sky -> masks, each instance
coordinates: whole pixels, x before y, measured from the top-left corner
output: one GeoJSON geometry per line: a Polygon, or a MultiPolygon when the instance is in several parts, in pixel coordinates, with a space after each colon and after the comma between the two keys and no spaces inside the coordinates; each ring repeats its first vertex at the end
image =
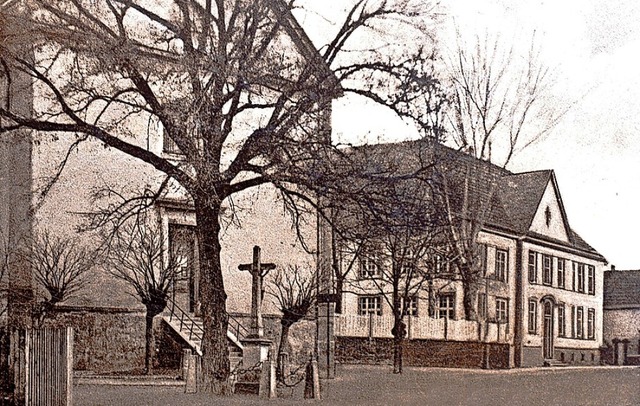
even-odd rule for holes
{"type": "MultiPolygon", "coordinates": [[[[533,30],[542,48],[542,62],[552,70],[553,74],[550,102],[572,106],[550,134],[515,156],[508,169],[518,172],[546,169],[554,170],[571,227],[618,269],[640,269],[640,74],[640,2],[635,0],[442,0],[439,10],[440,20],[437,30],[443,49],[453,45],[450,33],[455,25],[463,35],[470,36],[489,34],[509,39],[517,50],[529,47],[533,30]]],[[[333,120],[334,140],[349,141],[365,139],[369,142],[398,140],[414,137],[414,131],[392,115],[360,100],[344,98],[334,103],[333,120]]],[[[337,24],[351,0],[301,0],[301,4],[309,11],[296,16],[319,48],[337,29],[337,24]]]]}

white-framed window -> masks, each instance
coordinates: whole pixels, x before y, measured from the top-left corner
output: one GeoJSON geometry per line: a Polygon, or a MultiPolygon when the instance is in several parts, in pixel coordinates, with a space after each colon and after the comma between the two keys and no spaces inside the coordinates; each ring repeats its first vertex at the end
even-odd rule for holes
{"type": "Polygon", "coordinates": [[[552,257],[549,255],[543,254],[542,257],[543,266],[542,267],[543,284],[547,285],[551,285],[552,283],[552,257]]]}
{"type": "Polygon", "coordinates": [[[415,253],[413,249],[407,248],[404,253],[404,255],[400,258],[402,262],[401,267],[401,274],[404,275],[412,272],[415,268],[415,253]]]}
{"type": "Polygon", "coordinates": [[[508,267],[508,251],[500,249],[496,249],[495,260],[495,276],[497,280],[505,282],[507,281],[508,267]]]}
{"type": "Polygon", "coordinates": [[[537,283],[537,253],[534,251],[530,250],[528,256],[528,278],[529,282],[534,284],[537,283]]]}
{"type": "Polygon", "coordinates": [[[410,316],[418,316],[418,305],[419,299],[417,295],[413,295],[406,298],[401,298],[401,306],[404,306],[406,300],[406,311],[405,315],[410,316]]]}
{"type": "Polygon", "coordinates": [[[565,286],[565,260],[562,258],[557,258],[557,284],[559,288],[564,288],[565,286]]]}
{"type": "Polygon", "coordinates": [[[594,339],[595,337],[595,309],[591,308],[588,309],[587,322],[587,338],[590,339],[594,339]]]}
{"type": "Polygon", "coordinates": [[[579,338],[584,338],[584,319],[583,308],[582,306],[578,306],[577,308],[576,306],[576,337],[579,338]]]}
{"type": "Polygon", "coordinates": [[[528,332],[531,334],[537,334],[537,318],[538,320],[537,314],[538,312],[537,299],[531,298],[528,303],[528,332]]]}
{"type": "Polygon", "coordinates": [[[455,293],[439,293],[439,298],[438,317],[440,318],[455,319],[455,293]]]}
{"type": "Polygon", "coordinates": [[[585,285],[584,287],[585,279],[585,265],[581,263],[578,263],[577,268],[577,291],[580,292],[584,292],[585,290],[585,285]]]}
{"type": "Polygon", "coordinates": [[[358,296],[358,315],[366,315],[373,314],[378,316],[382,315],[382,301],[380,296],[358,296]]]}
{"type": "Polygon", "coordinates": [[[360,262],[360,279],[369,279],[379,277],[381,276],[381,273],[379,265],[379,258],[376,254],[372,253],[367,253],[361,257],[360,262]]]}
{"type": "Polygon", "coordinates": [[[501,323],[505,323],[508,322],[508,299],[504,298],[496,298],[496,320],[501,323]]]}
{"type": "Polygon", "coordinates": [[[590,265],[589,265],[587,269],[587,278],[588,294],[593,295],[595,294],[595,267],[590,265]]]}
{"type": "Polygon", "coordinates": [[[565,324],[565,307],[564,303],[559,303],[557,308],[558,314],[558,336],[560,337],[564,337],[566,333],[565,324]]]}

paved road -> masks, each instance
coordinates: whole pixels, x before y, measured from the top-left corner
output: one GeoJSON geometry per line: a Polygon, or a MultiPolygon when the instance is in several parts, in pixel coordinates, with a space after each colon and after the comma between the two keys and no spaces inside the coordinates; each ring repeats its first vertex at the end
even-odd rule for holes
{"type": "MultiPolygon", "coordinates": [[[[640,405],[640,368],[567,368],[497,371],[463,370],[428,368],[407,368],[402,375],[391,375],[389,367],[377,366],[344,366],[338,369],[337,379],[323,382],[323,400],[319,402],[300,399],[300,392],[295,393],[292,398],[266,402],[271,405],[293,405],[302,404],[325,405],[465,405],[481,406],[520,405],[640,405]]],[[[86,406],[111,405],[258,405],[256,397],[238,396],[221,399],[212,399],[200,394],[186,395],[180,387],[153,387],[131,386],[85,385],[75,386],[74,404],[86,406]]]]}

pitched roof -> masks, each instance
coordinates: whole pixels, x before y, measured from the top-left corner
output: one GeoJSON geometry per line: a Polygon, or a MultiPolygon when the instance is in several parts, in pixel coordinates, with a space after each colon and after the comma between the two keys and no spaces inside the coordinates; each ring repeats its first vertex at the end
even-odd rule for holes
{"type": "Polygon", "coordinates": [[[377,165],[386,166],[392,163],[396,166],[400,163],[407,167],[435,161],[448,173],[453,173],[450,191],[453,210],[460,210],[463,198],[464,182],[468,182],[469,199],[471,210],[477,210],[481,207],[481,202],[489,202],[489,210],[485,222],[486,226],[498,228],[524,237],[528,237],[579,250],[591,254],[604,262],[607,261],[596,250],[587,243],[569,226],[555,179],[554,170],[540,170],[521,173],[514,173],[486,161],[480,160],[470,155],[440,144],[434,144],[423,140],[371,145],[356,148],[362,150],[368,150],[373,162],[378,160],[377,165]],[[549,182],[555,187],[569,241],[563,241],[530,231],[530,227],[549,182]],[[435,153],[431,155],[424,151],[432,148],[435,153]],[[411,155],[420,152],[420,160],[411,155]],[[431,161],[426,157],[433,157],[431,161]]]}
{"type": "Polygon", "coordinates": [[[613,270],[604,272],[604,301],[603,305],[605,309],[640,308],[640,270],[613,270]]]}

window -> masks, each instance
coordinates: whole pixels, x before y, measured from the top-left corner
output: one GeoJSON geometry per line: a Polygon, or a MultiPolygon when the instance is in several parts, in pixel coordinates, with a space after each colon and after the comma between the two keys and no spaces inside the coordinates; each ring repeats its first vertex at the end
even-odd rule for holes
{"type": "Polygon", "coordinates": [[[487,315],[487,297],[485,293],[480,293],[478,296],[478,315],[481,320],[486,319],[487,315]]]}
{"type": "Polygon", "coordinates": [[[534,251],[529,251],[528,260],[528,278],[530,283],[537,283],[537,253],[534,251]]]}
{"type": "Polygon", "coordinates": [[[577,268],[578,268],[577,273],[577,291],[579,292],[583,292],[585,291],[584,287],[585,277],[585,265],[581,263],[578,263],[577,268]]]}
{"type": "Polygon", "coordinates": [[[505,282],[507,281],[507,262],[508,254],[506,250],[496,249],[495,266],[495,275],[496,279],[505,282]]]}
{"type": "Polygon", "coordinates": [[[441,318],[454,319],[455,315],[455,294],[440,294],[439,297],[439,302],[438,317],[441,318]]]}
{"type": "Polygon", "coordinates": [[[595,337],[595,309],[591,308],[589,310],[588,308],[587,329],[587,335],[588,339],[594,339],[595,337]]]}
{"type": "Polygon", "coordinates": [[[435,272],[438,273],[443,273],[448,271],[448,264],[445,258],[442,254],[436,254],[434,257],[434,264],[435,272]]]}
{"type": "Polygon", "coordinates": [[[576,323],[576,310],[575,306],[571,306],[571,337],[576,337],[576,333],[575,329],[576,323]]]}
{"type": "Polygon", "coordinates": [[[593,295],[595,294],[595,267],[593,266],[588,266],[587,282],[588,288],[588,294],[593,295]]]}
{"type": "Polygon", "coordinates": [[[560,337],[564,337],[566,333],[565,326],[565,306],[563,303],[559,303],[558,306],[558,336],[560,337]]]}
{"type": "Polygon", "coordinates": [[[535,299],[530,299],[529,301],[528,312],[528,332],[532,334],[536,334],[537,330],[537,300],[535,299]]]}
{"type": "Polygon", "coordinates": [[[551,285],[552,283],[552,257],[548,255],[544,255],[542,256],[543,262],[543,284],[547,285],[551,285]]]}
{"type": "MultiPolygon", "coordinates": [[[[417,295],[413,295],[415,296],[411,296],[406,299],[406,306],[405,315],[410,316],[418,316],[418,303],[419,299],[417,295]]],[[[401,304],[404,308],[405,302],[405,298],[402,298],[401,304]]]]}
{"type": "Polygon", "coordinates": [[[576,337],[579,338],[584,338],[583,324],[584,322],[583,307],[579,305],[576,309],[576,337]]]}
{"type": "Polygon", "coordinates": [[[559,288],[564,288],[565,286],[565,260],[561,258],[557,258],[557,284],[559,288]]]}
{"type": "Polygon", "coordinates": [[[501,323],[505,323],[508,322],[508,299],[504,298],[496,298],[496,318],[497,322],[501,323]]]}
{"type": "Polygon", "coordinates": [[[576,280],[577,282],[577,263],[572,261],[572,269],[573,273],[572,282],[572,290],[575,291],[576,291],[577,287],[576,280]]]}
{"type": "Polygon", "coordinates": [[[374,254],[368,254],[360,259],[360,277],[363,279],[368,279],[378,277],[380,276],[380,270],[378,264],[378,257],[374,254]]]}
{"type": "Polygon", "coordinates": [[[411,274],[415,267],[414,263],[415,257],[414,251],[410,248],[405,250],[404,255],[400,259],[402,262],[401,271],[400,269],[401,275],[411,274]]]}
{"type": "Polygon", "coordinates": [[[380,296],[360,296],[358,299],[358,315],[367,315],[371,314],[376,315],[382,315],[381,300],[380,296]]]}
{"type": "Polygon", "coordinates": [[[178,154],[182,153],[181,152],[174,140],[169,137],[166,131],[162,131],[163,133],[163,152],[173,153],[178,154]]]}
{"type": "Polygon", "coordinates": [[[486,275],[487,273],[488,264],[487,260],[488,246],[485,244],[480,244],[479,248],[480,262],[481,267],[483,275],[486,275]]]}

